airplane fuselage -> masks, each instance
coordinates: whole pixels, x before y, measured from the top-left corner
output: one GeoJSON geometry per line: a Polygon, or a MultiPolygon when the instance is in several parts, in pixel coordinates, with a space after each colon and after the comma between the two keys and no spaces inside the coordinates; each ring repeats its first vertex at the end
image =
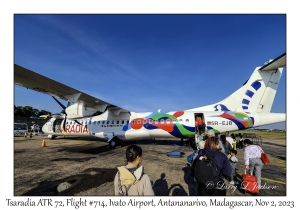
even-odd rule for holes
{"type": "MultiPolygon", "coordinates": [[[[117,116],[114,116],[107,112],[97,116],[86,118],[76,119],[80,124],[77,123],[73,120],[67,119],[66,123],[65,132],[63,130],[63,121],[58,124],[54,125],[55,118],[50,119],[43,127],[43,133],[59,136],[59,135],[74,136],[93,136],[109,140],[114,137],[116,137],[121,140],[136,140],[154,138],[195,138],[195,116],[201,114],[206,125],[207,130],[213,129],[215,133],[221,133],[227,131],[236,131],[263,125],[274,123],[274,118],[273,120],[269,113],[270,123],[266,122],[267,119],[263,113],[251,113],[227,111],[204,111],[200,112],[190,111],[176,111],[178,112],[158,113],[160,112],[136,113],[123,113],[117,116]]],[[[278,121],[281,121],[286,115],[275,114],[278,121]]]]}

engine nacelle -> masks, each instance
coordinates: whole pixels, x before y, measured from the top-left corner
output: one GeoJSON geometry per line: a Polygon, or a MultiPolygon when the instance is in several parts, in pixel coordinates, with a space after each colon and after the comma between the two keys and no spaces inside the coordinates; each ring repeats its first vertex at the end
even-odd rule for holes
{"type": "Polygon", "coordinates": [[[97,109],[89,107],[81,103],[76,103],[66,108],[65,111],[67,115],[67,119],[73,119],[87,117],[93,116],[94,113],[98,111],[97,109]]]}

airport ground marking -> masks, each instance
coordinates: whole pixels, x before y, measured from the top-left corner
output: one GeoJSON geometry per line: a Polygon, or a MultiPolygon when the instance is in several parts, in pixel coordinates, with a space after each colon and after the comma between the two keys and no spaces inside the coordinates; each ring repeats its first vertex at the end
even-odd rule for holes
{"type": "MultiPolygon", "coordinates": [[[[265,178],[262,177],[261,179],[266,181],[273,182],[281,184],[286,185],[286,182],[276,180],[265,178]]],[[[242,175],[238,173],[236,174],[239,174],[242,178],[242,175]]]]}
{"type": "Polygon", "coordinates": [[[286,165],[286,161],[285,160],[275,159],[275,163],[276,162],[280,165],[286,165]]]}
{"type": "Polygon", "coordinates": [[[284,182],[276,180],[265,178],[261,178],[261,179],[266,181],[273,182],[281,184],[286,185],[286,182],[284,182]]]}

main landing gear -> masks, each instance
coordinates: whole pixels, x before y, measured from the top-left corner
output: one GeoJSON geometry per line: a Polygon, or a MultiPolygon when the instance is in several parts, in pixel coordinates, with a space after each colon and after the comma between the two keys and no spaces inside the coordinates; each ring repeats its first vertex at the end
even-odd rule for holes
{"type": "Polygon", "coordinates": [[[114,137],[113,137],[109,143],[109,147],[111,148],[115,148],[120,145],[121,145],[120,142],[120,141],[116,136],[114,137]]]}
{"type": "Polygon", "coordinates": [[[49,134],[48,137],[48,138],[52,140],[56,138],[56,136],[54,135],[49,134]]]}

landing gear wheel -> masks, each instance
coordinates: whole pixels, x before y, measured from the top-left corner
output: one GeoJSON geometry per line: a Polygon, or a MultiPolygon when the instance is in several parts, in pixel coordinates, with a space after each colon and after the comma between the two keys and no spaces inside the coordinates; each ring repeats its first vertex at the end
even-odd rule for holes
{"type": "Polygon", "coordinates": [[[109,143],[109,147],[111,148],[115,148],[116,147],[116,143],[114,139],[112,139],[109,143]]]}
{"type": "Polygon", "coordinates": [[[56,138],[56,136],[54,135],[50,135],[52,134],[48,135],[48,138],[52,140],[56,138]]]}
{"type": "Polygon", "coordinates": [[[116,137],[114,137],[109,143],[110,148],[117,148],[115,147],[120,145],[120,140],[116,137]]]}

